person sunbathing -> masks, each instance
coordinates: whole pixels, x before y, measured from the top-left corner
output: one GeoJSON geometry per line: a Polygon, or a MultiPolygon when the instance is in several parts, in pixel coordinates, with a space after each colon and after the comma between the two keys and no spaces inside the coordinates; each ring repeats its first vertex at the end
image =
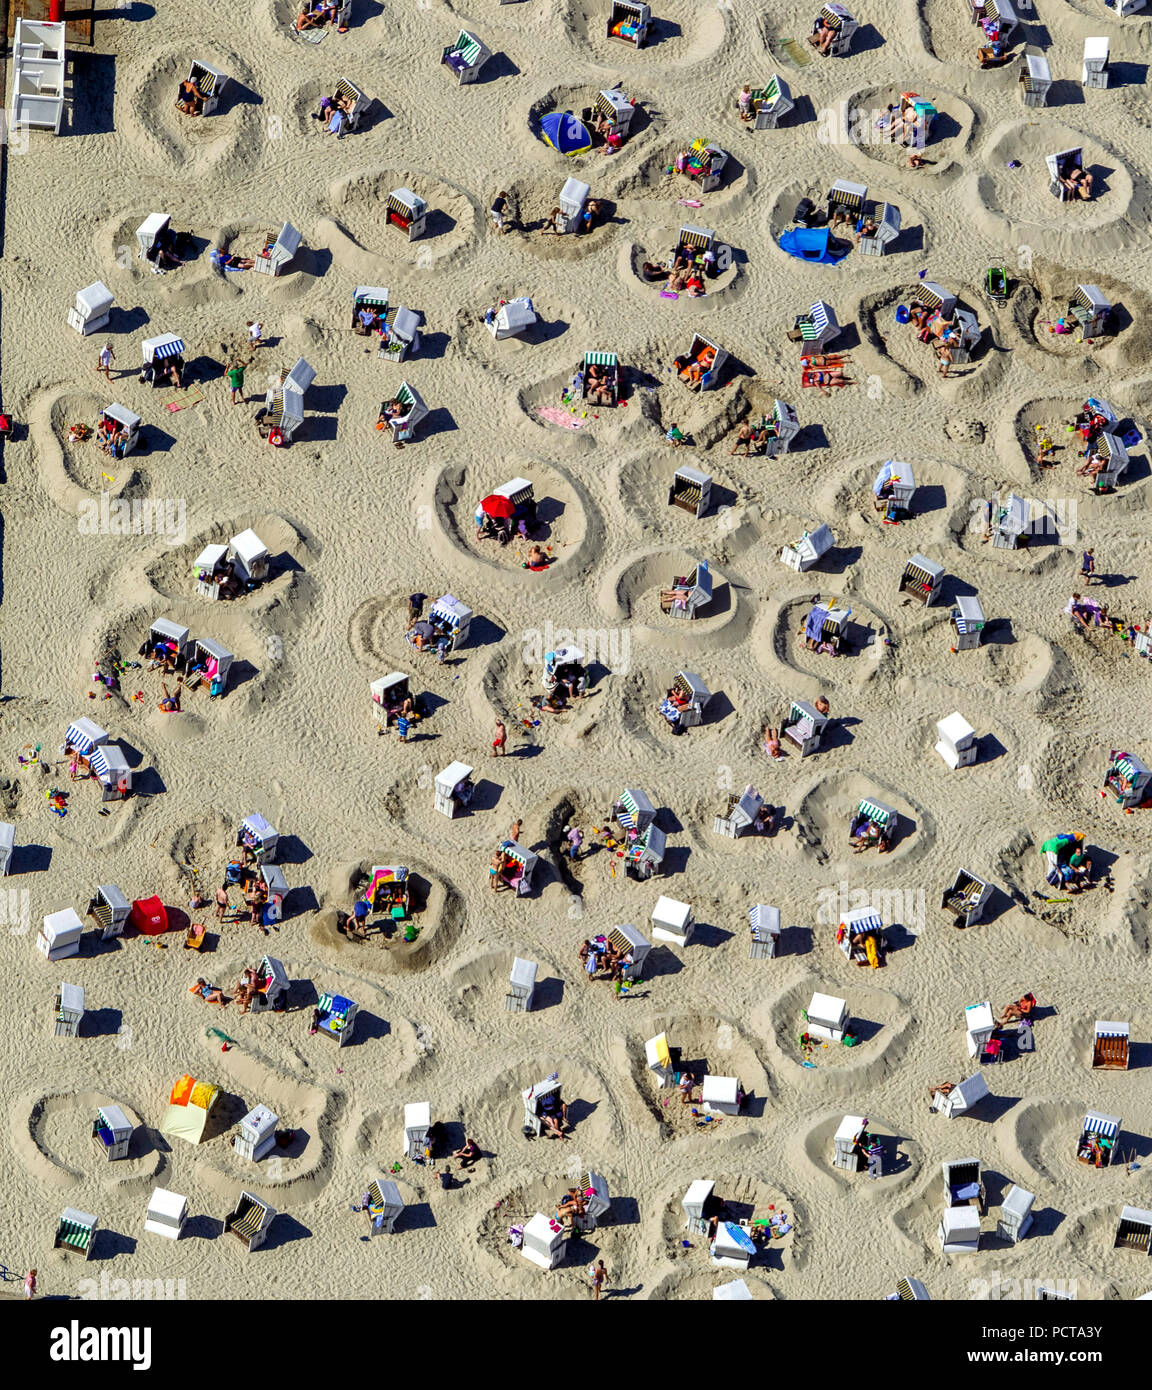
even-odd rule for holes
{"type": "Polygon", "coordinates": [[[196,116],[201,114],[205,99],[205,95],[193,78],[189,77],[181,83],[176,104],[178,108],[185,114],[196,116]]]}
{"type": "Polygon", "coordinates": [[[163,697],[157,706],[158,710],[165,713],[174,712],[181,712],[180,697],[181,682],[178,680],[175,695],[170,694],[166,685],[162,683],[163,697]]]}
{"type": "Polygon", "coordinates": [[[1000,1017],[996,1019],[997,1026],[1003,1026],[1009,1023],[1018,1022],[1030,1017],[1036,1006],[1035,996],[1030,993],[1015,1002],[1005,1006],[1000,1017]]]}
{"type": "Polygon", "coordinates": [[[575,1218],[584,1214],[586,1207],[586,1203],[577,1188],[570,1188],[564,1198],[559,1202],[556,1212],[557,1219],[564,1225],[573,1226],[575,1222],[575,1218]]]}
{"type": "Polygon", "coordinates": [[[870,217],[862,217],[857,221],[854,234],[858,243],[861,239],[873,237],[879,229],[879,225],[877,221],[870,217]]]}
{"type": "Polygon", "coordinates": [[[826,57],[838,33],[838,28],[830,24],[821,17],[816,20],[813,31],[808,38],[808,42],[826,57]]]}
{"type": "Polygon", "coordinates": [[[533,545],[528,552],[528,558],[523,567],[535,572],[543,571],[548,567],[549,559],[539,545],[533,545]]]}
{"type": "Polygon", "coordinates": [[[802,386],[818,388],[826,397],[831,395],[831,388],[843,388],[856,382],[844,376],[841,368],[829,370],[810,370],[802,373],[802,386]]]}
{"type": "Polygon", "coordinates": [[[667,281],[671,273],[669,268],[646,261],[642,264],[641,276],[646,282],[653,283],[667,281]]]}
{"type": "Polygon", "coordinates": [[[248,270],[253,268],[255,264],[255,258],[244,257],[222,250],[217,253],[217,264],[224,269],[243,270],[248,270]]]}
{"type": "Polygon", "coordinates": [[[929,1096],[930,1102],[934,1101],[936,1097],[947,1098],[956,1087],[956,1083],[946,1081],[929,1087],[929,1096]]]}
{"type": "Polygon", "coordinates": [[[909,321],[915,329],[922,329],[928,323],[932,312],[926,305],[920,304],[913,304],[909,310],[909,321]]]}
{"type": "Polygon", "coordinates": [[[764,730],[762,745],[765,751],[775,760],[779,760],[784,756],[780,742],[780,730],[767,725],[764,730]]]}
{"type": "Polygon", "coordinates": [[[800,359],[802,368],[839,368],[851,362],[851,357],[846,355],[832,354],[804,354],[800,359]]]}
{"type": "Polygon", "coordinates": [[[207,1002],[218,1004],[223,1007],[227,1006],[228,1002],[219,987],[208,985],[203,978],[198,978],[194,985],[189,988],[189,992],[200,997],[207,1002]]]}

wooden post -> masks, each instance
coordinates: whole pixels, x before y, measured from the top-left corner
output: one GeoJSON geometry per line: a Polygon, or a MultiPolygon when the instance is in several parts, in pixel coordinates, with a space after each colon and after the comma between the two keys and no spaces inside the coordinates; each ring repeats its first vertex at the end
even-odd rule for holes
{"type": "Polygon", "coordinates": [[[49,22],[65,22],[66,0],[50,0],[49,7],[49,22]]]}

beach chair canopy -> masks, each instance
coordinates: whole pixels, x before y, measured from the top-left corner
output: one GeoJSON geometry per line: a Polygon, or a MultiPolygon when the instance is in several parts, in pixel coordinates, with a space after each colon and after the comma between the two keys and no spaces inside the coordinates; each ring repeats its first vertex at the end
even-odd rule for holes
{"type": "Polygon", "coordinates": [[[87,317],[94,318],[106,313],[110,310],[114,302],[114,294],[101,282],[97,281],[76,293],[76,308],[87,317]]]}
{"type": "Polygon", "coordinates": [[[385,287],[357,286],[354,292],[354,309],[369,308],[384,311],[388,308],[390,290],[385,287]]]}
{"type": "Polygon", "coordinates": [[[119,403],[112,403],[103,409],[102,414],[114,421],[129,432],[137,430],[142,422],[140,417],[119,403]]]}
{"type": "Polygon", "coordinates": [[[812,264],[834,265],[845,256],[850,248],[845,244],[831,245],[831,235],[827,228],[804,228],[796,227],[784,232],[779,240],[779,245],[788,255],[812,264]]]}
{"type": "Polygon", "coordinates": [[[109,736],[106,731],[89,719],[81,717],[68,726],[65,733],[65,743],[84,755],[88,754],[97,746],[106,742],[109,736]]]}
{"type": "Polygon", "coordinates": [[[186,350],[184,341],[177,334],[165,334],[143,340],[141,345],[144,363],[151,363],[156,360],[162,360],[173,357],[182,356],[186,350]]]}
{"type": "Polygon", "coordinates": [[[270,250],[270,256],[274,259],[280,259],[286,262],[294,257],[300,246],[302,239],[302,234],[290,224],[286,222],[282,227],[275,240],[270,250]]]}
{"type": "Polygon", "coordinates": [[[302,395],[315,379],[316,371],[301,357],[297,361],[284,380],[282,388],[286,393],[290,392],[302,395]]]}

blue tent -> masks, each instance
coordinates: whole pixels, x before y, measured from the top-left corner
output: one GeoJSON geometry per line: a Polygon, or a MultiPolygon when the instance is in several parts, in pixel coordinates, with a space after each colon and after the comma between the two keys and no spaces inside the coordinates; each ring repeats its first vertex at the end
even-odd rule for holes
{"type": "Polygon", "coordinates": [[[830,232],[825,228],[803,228],[797,227],[786,231],[779,240],[780,247],[792,256],[810,263],[826,265],[834,264],[845,256],[849,248],[833,251],[830,247],[830,232]]]}
{"type": "Polygon", "coordinates": [[[586,152],[592,145],[591,136],[583,123],[569,113],[554,112],[543,117],[540,124],[541,132],[545,141],[563,155],[572,156],[586,152]]]}

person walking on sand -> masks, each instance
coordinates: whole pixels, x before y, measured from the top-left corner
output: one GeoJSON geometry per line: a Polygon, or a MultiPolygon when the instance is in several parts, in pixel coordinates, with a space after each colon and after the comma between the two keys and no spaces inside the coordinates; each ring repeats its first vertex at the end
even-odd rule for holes
{"type": "Polygon", "coordinates": [[[508,839],[514,843],[518,842],[522,827],[522,820],[518,818],[511,827],[508,834],[508,839]]]}
{"type": "Polygon", "coordinates": [[[594,1301],[599,1301],[601,1291],[606,1279],[606,1268],[602,1259],[591,1268],[591,1283],[594,1301]]]}
{"type": "Polygon", "coordinates": [[[506,726],[499,718],[495,722],[495,737],[492,742],[492,752],[491,756],[506,756],[505,750],[507,738],[506,726]]]}
{"type": "Polygon", "coordinates": [[[110,372],[111,363],[115,360],[115,354],[113,350],[111,342],[107,342],[99,353],[97,371],[103,371],[107,380],[111,381],[110,372]]]}
{"type": "Polygon", "coordinates": [[[238,362],[234,362],[227,372],[227,378],[231,393],[231,403],[236,405],[238,392],[242,404],[244,400],[243,392],[244,382],[244,367],[238,362]]]}
{"type": "Polygon", "coordinates": [[[35,1297],[37,1284],[37,1269],[31,1269],[26,1275],[24,1281],[24,1296],[26,1301],[33,1299],[35,1297]]]}
{"type": "Polygon", "coordinates": [[[1094,581],[1096,577],[1095,570],[1094,549],[1090,548],[1083,552],[1080,577],[1086,584],[1094,581]]]}
{"type": "Polygon", "coordinates": [[[253,352],[262,345],[263,338],[262,331],[262,324],[258,321],[247,321],[246,326],[248,331],[249,343],[249,347],[253,352]]]}
{"type": "Polygon", "coordinates": [[[230,907],[230,903],[226,883],[216,890],[215,898],[216,908],[216,916],[218,921],[223,922],[227,911],[230,907]]]}

